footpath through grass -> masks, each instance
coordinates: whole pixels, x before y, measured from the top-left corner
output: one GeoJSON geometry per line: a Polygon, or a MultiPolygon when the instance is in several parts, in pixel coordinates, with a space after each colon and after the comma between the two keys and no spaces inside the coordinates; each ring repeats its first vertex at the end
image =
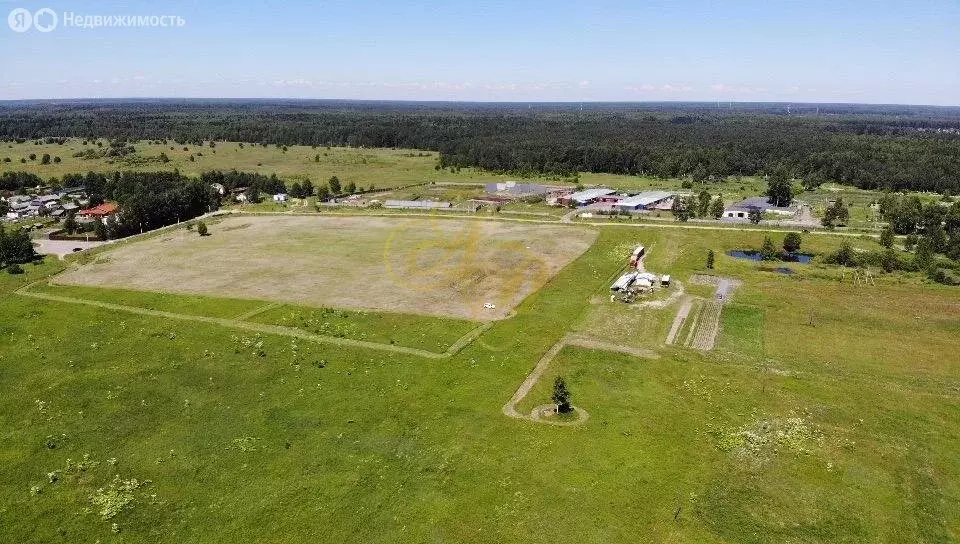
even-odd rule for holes
{"type": "Polygon", "coordinates": [[[469,321],[413,315],[285,305],[262,301],[152,292],[132,290],[51,284],[40,282],[30,287],[31,291],[86,300],[187,315],[230,319],[295,328],[319,335],[403,346],[442,353],[481,324],[469,321]]]}
{"type": "Polygon", "coordinates": [[[163,293],[122,289],[50,284],[43,282],[30,287],[33,291],[135,307],[183,314],[224,318],[233,318],[269,304],[269,301],[261,301],[163,293]]]}
{"type": "Polygon", "coordinates": [[[289,305],[281,305],[251,317],[249,321],[298,328],[318,334],[413,347],[439,352],[447,350],[463,336],[480,325],[480,323],[463,320],[381,312],[367,312],[328,308],[312,308],[289,305]]]}

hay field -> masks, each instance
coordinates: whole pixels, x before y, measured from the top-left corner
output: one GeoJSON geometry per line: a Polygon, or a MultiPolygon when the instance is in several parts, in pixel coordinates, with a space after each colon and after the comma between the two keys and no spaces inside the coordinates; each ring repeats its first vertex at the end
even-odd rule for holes
{"type": "MultiPolygon", "coordinates": [[[[363,187],[389,188],[431,182],[482,183],[517,179],[517,176],[466,168],[453,172],[448,169],[435,169],[439,155],[436,151],[409,149],[288,146],[285,151],[282,146],[220,141],[203,145],[164,143],[146,140],[130,141],[136,151],[124,157],[105,157],[85,158],[76,155],[86,152],[100,152],[108,148],[106,139],[88,140],[69,138],[62,144],[27,141],[23,143],[0,142],[0,173],[7,171],[23,171],[33,173],[46,180],[72,173],[128,171],[178,171],[189,176],[197,176],[204,171],[234,169],[266,175],[275,174],[286,182],[309,179],[315,183],[324,183],[334,174],[345,184],[351,182],[363,187]],[[60,158],[61,162],[42,164],[41,157],[45,154],[60,158]],[[167,163],[161,160],[161,153],[168,157],[167,163]]],[[[579,174],[579,181],[586,185],[605,185],[624,190],[645,190],[653,188],[679,189],[684,180],[583,172],[579,174]]],[[[764,184],[757,177],[725,181],[722,191],[731,199],[734,195],[755,196],[764,184]]],[[[562,183],[554,179],[535,178],[539,182],[562,183]]]]}
{"type": "Polygon", "coordinates": [[[105,252],[92,263],[57,277],[57,283],[266,300],[316,306],[328,306],[453,317],[484,321],[506,317],[510,310],[588,248],[596,237],[596,231],[578,227],[526,225],[471,220],[280,216],[232,217],[210,226],[211,236],[202,237],[183,229],[105,252]],[[486,302],[494,304],[496,309],[484,309],[486,302]]]}

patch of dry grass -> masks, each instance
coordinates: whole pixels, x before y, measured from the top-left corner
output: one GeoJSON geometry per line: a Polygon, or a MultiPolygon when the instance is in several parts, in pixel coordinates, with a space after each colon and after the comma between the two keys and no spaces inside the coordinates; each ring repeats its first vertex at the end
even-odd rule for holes
{"type": "Polygon", "coordinates": [[[107,262],[84,266],[57,278],[58,283],[268,300],[298,304],[375,310],[487,320],[504,318],[510,310],[591,245],[597,232],[579,227],[517,224],[480,221],[344,217],[266,216],[231,218],[211,228],[211,236],[201,237],[184,230],[110,250],[107,262]],[[484,309],[486,302],[494,303],[496,309],[484,309]]]}

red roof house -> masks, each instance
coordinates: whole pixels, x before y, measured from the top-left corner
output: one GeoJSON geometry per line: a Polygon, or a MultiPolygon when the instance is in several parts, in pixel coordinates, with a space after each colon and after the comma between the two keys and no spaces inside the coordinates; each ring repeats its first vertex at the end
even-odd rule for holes
{"type": "Polygon", "coordinates": [[[82,210],[77,214],[84,217],[98,217],[102,218],[115,214],[117,209],[117,204],[112,202],[107,202],[94,207],[82,210]]]}

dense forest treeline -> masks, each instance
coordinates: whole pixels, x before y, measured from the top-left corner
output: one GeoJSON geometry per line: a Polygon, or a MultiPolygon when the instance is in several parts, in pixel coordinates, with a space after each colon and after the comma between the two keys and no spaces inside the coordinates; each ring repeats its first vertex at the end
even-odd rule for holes
{"type": "Polygon", "coordinates": [[[0,104],[0,138],[95,137],[138,139],[173,139],[183,142],[226,140],[285,145],[315,145],[413,148],[440,151],[439,168],[474,167],[523,175],[598,172],[675,177],[690,176],[697,180],[766,173],[783,168],[810,185],[832,180],[870,189],[919,190],[960,193],[960,109],[914,106],[788,105],[766,104],[709,105],[705,104],[590,104],[583,107],[569,104],[464,104],[308,101],[131,100],[121,101],[12,102],[0,104]]]}

